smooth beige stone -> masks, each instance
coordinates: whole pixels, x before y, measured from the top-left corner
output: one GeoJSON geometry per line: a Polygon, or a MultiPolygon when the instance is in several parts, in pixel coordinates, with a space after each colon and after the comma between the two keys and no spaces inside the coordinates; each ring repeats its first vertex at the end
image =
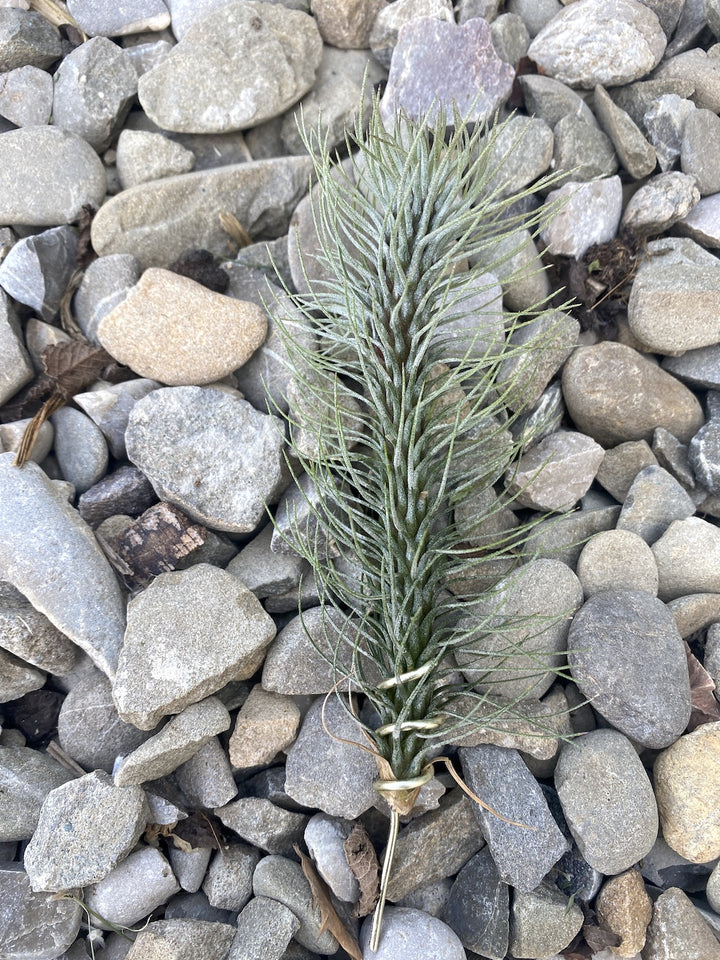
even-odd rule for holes
{"type": "Polygon", "coordinates": [[[172,386],[208,384],[224,377],[244,364],[265,340],[268,323],[264,310],[251,302],[237,300],[212,291],[190,279],[161,268],[149,268],[125,299],[100,321],[98,337],[103,347],[118,361],[128,366],[137,374],[172,386]]]}
{"type": "Polygon", "coordinates": [[[300,722],[300,711],[292,697],[264,690],[258,683],[252,690],[239,712],[229,744],[230,761],[234,768],[241,769],[268,763],[281,751],[288,747],[295,741],[300,722]]]}

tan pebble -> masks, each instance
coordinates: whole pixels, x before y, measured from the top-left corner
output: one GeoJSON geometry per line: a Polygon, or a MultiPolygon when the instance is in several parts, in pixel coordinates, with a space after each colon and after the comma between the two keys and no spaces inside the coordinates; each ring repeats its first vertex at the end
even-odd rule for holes
{"type": "Polygon", "coordinates": [[[610,949],[615,956],[626,958],[635,957],[642,949],[645,943],[646,931],[652,916],[652,902],[646,891],[641,874],[634,868],[606,881],[597,898],[596,911],[600,924],[622,938],[619,945],[610,949]]]}
{"type": "Polygon", "coordinates": [[[295,742],[300,721],[300,712],[292,697],[267,691],[258,684],[253,688],[238,714],[236,724],[229,742],[229,754],[233,768],[240,769],[268,763],[281,751],[295,742]]]}
{"type": "Polygon", "coordinates": [[[190,279],[160,268],[148,268],[123,301],[101,320],[98,329],[98,337],[103,347],[118,361],[128,366],[140,376],[154,379],[171,386],[207,384],[224,377],[243,365],[262,344],[267,334],[267,318],[263,310],[253,303],[236,300],[210,290],[190,279]]]}

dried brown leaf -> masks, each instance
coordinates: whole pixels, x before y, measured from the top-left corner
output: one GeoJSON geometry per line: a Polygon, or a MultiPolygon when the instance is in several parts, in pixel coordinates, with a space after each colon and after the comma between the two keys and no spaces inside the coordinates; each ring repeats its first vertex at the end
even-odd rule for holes
{"type": "Polygon", "coordinates": [[[331,901],[327,887],[317,873],[313,861],[302,852],[296,843],[293,848],[300,859],[303,872],[310,885],[312,893],[314,906],[320,911],[321,919],[321,932],[328,930],[333,934],[343,949],[355,960],[363,960],[363,956],[357,941],[347,929],[338,915],[331,901]]]}
{"type": "Polygon", "coordinates": [[[379,863],[375,849],[365,828],[360,824],[355,824],[343,846],[344,851],[348,864],[360,887],[360,898],[355,907],[355,915],[361,917],[370,914],[374,908],[379,896],[379,863]]]}
{"type": "Polygon", "coordinates": [[[715,684],[712,678],[693,654],[687,642],[685,642],[685,648],[690,680],[692,710],[687,730],[692,731],[703,724],[720,720],[720,705],[714,696],[715,684]]]}
{"type": "Polygon", "coordinates": [[[83,340],[72,340],[51,345],[42,352],[41,359],[46,373],[54,382],[54,391],[68,400],[96,380],[104,367],[113,362],[112,357],[102,348],[83,340]]]}
{"type": "Polygon", "coordinates": [[[17,392],[12,400],[4,405],[0,413],[0,422],[5,423],[34,416],[53,391],[55,382],[45,374],[40,374],[34,380],[21,390],[17,392]]]}

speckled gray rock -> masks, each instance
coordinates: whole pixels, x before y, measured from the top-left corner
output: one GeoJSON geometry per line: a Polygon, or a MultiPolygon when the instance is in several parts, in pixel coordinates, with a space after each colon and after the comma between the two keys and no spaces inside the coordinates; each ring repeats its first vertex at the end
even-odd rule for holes
{"type": "Polygon", "coordinates": [[[486,265],[492,264],[494,272],[502,287],[505,306],[510,310],[522,311],[543,301],[550,293],[549,280],[529,230],[515,230],[501,237],[495,242],[489,243],[482,253],[482,260],[486,265]]]}
{"type": "Polygon", "coordinates": [[[532,891],[567,849],[569,845],[554,820],[539,786],[517,751],[489,745],[460,749],[460,757],[465,781],[473,792],[505,819],[501,819],[483,807],[473,803],[473,812],[481,827],[502,880],[520,891],[532,891]]]}
{"type": "Polygon", "coordinates": [[[0,291],[0,355],[2,362],[0,369],[0,403],[4,403],[33,378],[34,374],[33,366],[26,350],[20,326],[13,306],[4,291],[0,291]]]}
{"type": "Polygon", "coordinates": [[[130,413],[126,437],[128,456],[149,478],[160,498],[174,503],[194,519],[214,529],[234,533],[251,533],[266,516],[266,504],[274,501],[285,483],[282,462],[283,433],[278,420],[256,410],[239,396],[211,388],[190,386],[159,389],[138,401],[130,413]],[[223,455],[229,450],[233,451],[232,460],[223,455]]]}
{"type": "Polygon", "coordinates": [[[712,391],[707,394],[708,421],[695,435],[690,442],[688,450],[689,460],[697,480],[712,493],[716,494],[720,493],[720,393],[712,391]]]}
{"type": "Polygon", "coordinates": [[[146,960],[152,956],[169,960],[196,960],[201,957],[205,960],[225,960],[234,935],[234,929],[228,922],[181,917],[177,918],[153,921],[144,927],[125,956],[125,960],[146,960]]]}
{"type": "Polygon", "coordinates": [[[621,873],[643,858],[652,848],[658,833],[658,813],[650,780],[631,742],[618,730],[602,729],[589,732],[575,742],[563,746],[555,772],[555,783],[566,820],[585,860],[594,868],[607,875],[621,873]]]}
{"type": "Polygon", "coordinates": [[[51,416],[51,420],[55,431],[54,450],[64,479],[73,484],[78,495],[85,492],[102,478],[106,473],[109,457],[108,446],[101,430],[88,416],[76,409],[69,407],[64,407],[51,416]]]}
{"type": "Polygon", "coordinates": [[[466,954],[461,941],[451,927],[436,917],[432,917],[424,911],[408,907],[392,906],[386,908],[383,920],[383,926],[377,952],[370,951],[371,917],[363,923],[360,935],[360,943],[363,954],[376,960],[465,960],[466,954]]]}
{"type": "Polygon", "coordinates": [[[107,773],[96,771],[58,787],[50,793],[43,804],[37,829],[25,852],[25,865],[33,890],[59,891],[98,882],[132,851],[146,825],[148,809],[142,789],[136,786],[116,788],[107,773]],[[106,828],[112,823],[112,831],[106,828]]]}
{"type": "MultiPolygon", "coordinates": [[[[227,572],[235,576],[260,599],[281,594],[298,587],[301,575],[305,569],[303,560],[298,555],[273,553],[270,548],[274,527],[269,523],[232,559],[226,568],[227,572]]],[[[317,694],[322,691],[311,691],[317,694]]]]}
{"type": "Polygon", "coordinates": [[[58,313],[61,299],[74,269],[78,241],[76,230],[64,225],[20,240],[14,245],[0,266],[0,286],[17,301],[31,307],[45,320],[52,320],[58,313]]]}
{"type": "Polygon", "coordinates": [[[558,204],[559,208],[541,233],[550,253],[579,258],[592,244],[605,242],[613,238],[619,225],[622,209],[622,191],[620,177],[614,176],[585,183],[569,182],[549,193],[545,201],[548,206],[558,204]]]}
{"type": "Polygon", "coordinates": [[[522,190],[548,170],[553,159],[553,148],[554,140],[553,131],[545,121],[536,117],[513,116],[501,127],[490,149],[488,160],[491,169],[495,168],[495,175],[488,180],[488,190],[499,188],[499,196],[509,196],[522,190]]]}
{"type": "Polygon", "coordinates": [[[517,67],[521,59],[526,55],[530,40],[529,32],[522,18],[512,13],[503,13],[491,25],[491,34],[493,45],[501,60],[517,67]]]}
{"type": "Polygon", "coordinates": [[[53,94],[52,77],[46,71],[34,66],[26,65],[0,75],[0,114],[19,127],[48,124],[52,110],[53,94]]]}
{"type": "Polygon", "coordinates": [[[488,24],[480,19],[472,19],[461,26],[426,17],[408,22],[400,29],[392,60],[388,81],[381,103],[381,114],[387,123],[397,108],[402,108],[415,118],[425,115],[432,107],[449,109],[453,100],[464,116],[471,110],[471,118],[479,121],[489,119],[509,95],[514,76],[513,67],[501,61],[494,49],[488,24]]]}
{"type": "Polygon", "coordinates": [[[685,960],[720,960],[720,947],[711,927],[705,920],[685,892],[677,887],[672,887],[663,892],[656,901],[653,908],[653,916],[647,931],[646,943],[642,952],[643,960],[663,960],[670,957],[681,957],[685,960]]]}
{"type": "Polygon", "coordinates": [[[304,834],[304,841],[320,875],[337,898],[349,903],[356,903],[360,895],[360,889],[358,881],[350,867],[344,849],[344,845],[354,825],[349,821],[319,813],[311,817],[306,826],[304,834]]]}
{"type": "Polygon", "coordinates": [[[58,719],[58,738],[61,746],[69,756],[86,769],[101,769],[111,774],[117,757],[131,753],[151,736],[151,732],[141,731],[133,725],[124,723],[120,720],[112,696],[112,688],[108,679],[98,671],[91,671],[88,675],[75,684],[64,699],[58,719]]]}
{"type": "Polygon", "coordinates": [[[37,668],[59,675],[64,675],[70,672],[76,663],[78,648],[43,615],[18,594],[17,596],[1,596],[0,601],[0,647],[37,668]]]}
{"type": "Polygon", "coordinates": [[[0,648],[0,703],[4,703],[21,698],[27,693],[40,689],[44,686],[47,679],[46,674],[32,667],[0,648]]]}
{"type": "Polygon", "coordinates": [[[0,528],[4,531],[0,543],[0,573],[60,630],[84,650],[104,672],[113,675],[122,641],[125,621],[124,603],[118,582],[87,524],[59,493],[41,469],[31,461],[20,470],[13,466],[14,454],[1,454],[0,459],[0,528]],[[57,571],[71,567],[73,575],[58,578],[57,571]]]}
{"type": "Polygon", "coordinates": [[[710,56],[704,49],[697,47],[687,50],[665,59],[655,72],[654,79],[677,79],[690,81],[694,88],[692,98],[697,107],[717,112],[720,108],[720,64],[715,56],[710,56]]]}
{"type": "Polygon", "coordinates": [[[69,948],[78,935],[82,913],[81,905],[68,898],[56,898],[50,894],[33,892],[21,863],[7,862],[0,865],[0,941],[3,946],[3,953],[8,958],[27,958],[31,960],[43,960],[60,956],[69,948]]]}
{"type": "Polygon", "coordinates": [[[39,13],[21,9],[5,8],[0,10],[0,70],[7,71],[29,64],[41,68],[48,67],[62,55],[61,37],[58,29],[39,13]]]}
{"type": "Polygon", "coordinates": [[[659,573],[659,597],[666,601],[697,593],[720,593],[720,530],[716,525],[698,517],[691,516],[686,519],[674,521],[652,547],[659,573]]]}
{"type": "Polygon", "coordinates": [[[646,592],[625,590],[608,590],[592,596],[575,616],[568,637],[569,661],[573,677],[585,697],[592,698],[593,708],[627,737],[647,747],[659,749],[673,742],[686,727],[690,714],[690,691],[685,651],[673,616],[663,603],[646,592]]]}
{"type": "Polygon", "coordinates": [[[69,0],[68,9],[81,28],[90,36],[123,36],[131,34],[162,30],[170,24],[170,15],[164,0],[126,0],[110,7],[101,0],[69,0]]]}
{"type": "Polygon", "coordinates": [[[693,178],[677,171],[665,172],[650,179],[635,192],[626,205],[622,220],[623,225],[642,235],[648,235],[660,233],[680,220],[687,219],[688,215],[698,203],[700,196],[693,178]]]}
{"type": "Polygon", "coordinates": [[[114,773],[114,782],[118,786],[142,783],[167,776],[196,753],[205,744],[217,734],[227,730],[231,723],[229,713],[223,704],[215,697],[209,697],[199,702],[191,704],[174,717],[157,733],[139,746],[116,766],[114,773]]]}
{"type": "Polygon", "coordinates": [[[681,166],[683,173],[695,177],[697,187],[702,197],[720,192],[720,118],[713,111],[705,109],[696,109],[689,114],[684,125],[681,144],[681,166]]]}
{"type": "Polygon", "coordinates": [[[53,121],[54,125],[81,137],[98,151],[108,146],[116,129],[124,118],[137,91],[138,77],[131,60],[123,49],[105,37],[94,37],[72,50],[63,60],[54,76],[53,121]]]}
{"type": "Polygon", "coordinates": [[[698,400],[690,390],[635,350],[620,343],[605,341],[595,345],[578,348],[563,367],[563,392],[570,415],[578,428],[604,446],[613,446],[626,441],[643,439],[650,441],[656,427],[662,426],[683,442],[688,442],[704,422],[702,410],[698,400]]]}
{"type": "Polygon", "coordinates": [[[36,829],[42,805],[49,792],[73,778],[69,771],[46,753],[26,747],[2,747],[0,749],[0,792],[4,798],[0,818],[0,842],[30,839],[36,829]]]}
{"type": "Polygon", "coordinates": [[[73,402],[78,405],[101,431],[113,456],[117,459],[124,459],[126,455],[125,434],[130,413],[136,402],[161,385],[156,381],[144,378],[137,378],[117,384],[101,385],[96,389],[86,393],[76,394],[73,398],[73,402]]]}
{"type": "Polygon", "coordinates": [[[313,905],[313,898],[310,886],[303,873],[299,863],[279,856],[272,855],[261,859],[255,870],[253,878],[253,892],[256,897],[265,896],[284,904],[300,921],[300,926],[293,936],[300,944],[317,953],[334,953],[337,949],[337,941],[330,931],[321,932],[320,910],[313,905]]]}
{"type": "Polygon", "coordinates": [[[716,390],[720,390],[720,344],[689,351],[681,356],[665,358],[662,363],[663,368],[670,372],[680,380],[690,386],[716,390]]]}
{"type": "Polygon", "coordinates": [[[666,470],[659,466],[648,466],[641,470],[636,476],[627,494],[617,525],[618,529],[631,531],[639,536],[647,543],[652,545],[667,529],[673,521],[693,516],[695,512],[695,505],[683,486],[666,470]]]}
{"type": "Polygon", "coordinates": [[[587,493],[602,461],[604,453],[602,447],[591,438],[577,431],[559,430],[543,440],[522,456],[518,463],[507,473],[508,490],[519,506],[548,511],[564,511],[570,508],[587,493]]]}
{"type": "Polygon", "coordinates": [[[226,804],[237,795],[238,789],[234,779],[227,752],[215,735],[191,757],[177,768],[173,775],[174,781],[180,789],[188,804],[193,809],[214,807],[226,804]]]}
{"type": "Polygon", "coordinates": [[[674,166],[681,154],[682,134],[687,119],[697,108],[691,100],[669,91],[647,104],[641,120],[649,141],[653,144],[661,171],[667,172],[674,166]]]}
{"type": "MultiPolygon", "coordinates": [[[[92,244],[98,254],[131,253],[145,266],[168,266],[190,247],[205,248],[221,258],[229,254],[228,238],[219,221],[220,213],[232,210],[250,235],[279,236],[286,232],[291,213],[307,189],[310,166],[309,157],[284,157],[268,160],[260,160],[170,177],[133,187],[110,199],[92,221],[92,244]]],[[[0,214],[4,210],[2,177],[0,179],[0,214]]],[[[3,134],[0,138],[0,159],[3,158],[3,138],[3,134]]],[[[18,218],[10,218],[6,222],[16,222],[18,218]]]]}
{"type": "Polygon", "coordinates": [[[657,18],[647,7],[636,0],[579,0],[558,13],[537,35],[530,46],[528,54],[542,69],[543,73],[573,86],[592,88],[599,83],[605,86],[616,86],[632,82],[649,73],[659,62],[664,52],[667,41],[657,18]]]}
{"type": "Polygon", "coordinates": [[[229,681],[250,678],[260,665],[265,649],[275,635],[275,625],[254,596],[225,571],[207,564],[196,564],[188,570],[160,575],[140,594],[128,606],[128,625],[113,692],[121,718],[145,730],[151,729],[162,717],[177,712],[219,690],[229,681]]]}
{"type": "Polygon", "coordinates": [[[511,933],[510,948],[514,957],[548,957],[553,960],[556,955],[571,943],[583,925],[583,912],[577,904],[568,905],[568,897],[554,885],[546,881],[531,891],[516,891],[513,901],[511,916],[511,933]]]}
{"type": "Polygon", "coordinates": [[[585,182],[614,175],[618,169],[618,161],[611,139],[596,125],[588,125],[580,116],[568,115],[559,120],[553,129],[554,144],[553,155],[553,173],[565,174],[559,182],[585,182]]]}
{"type": "Polygon", "coordinates": [[[182,890],[192,893],[198,892],[204,879],[213,850],[209,847],[195,847],[188,851],[182,850],[172,845],[169,850],[169,857],[173,871],[182,890]]]}
{"type": "Polygon", "coordinates": [[[252,879],[255,868],[261,856],[258,850],[252,847],[237,843],[228,843],[223,849],[216,852],[203,883],[203,890],[212,906],[237,912],[243,909],[252,896],[252,879]]]}
{"type": "Polygon", "coordinates": [[[299,928],[300,922],[293,912],[282,903],[268,897],[256,896],[241,912],[237,919],[237,931],[226,960],[279,960],[286,955],[286,950],[292,937],[299,928]]]}
{"type": "Polygon", "coordinates": [[[260,684],[256,684],[241,707],[228,746],[231,761],[236,770],[268,764],[282,751],[288,748],[295,740],[301,717],[299,708],[291,697],[265,690],[260,684]]]}
{"type": "Polygon", "coordinates": [[[652,449],[660,465],[670,473],[687,489],[695,488],[695,477],[688,456],[688,446],[679,442],[670,432],[659,426],[654,432],[652,449]]]}
{"type": "Polygon", "coordinates": [[[598,84],[594,91],[594,108],[602,128],[610,139],[620,162],[633,178],[640,179],[649,175],[655,168],[657,161],[655,149],[645,138],[641,130],[628,114],[614,103],[602,85],[598,84]]]}
{"type": "Polygon", "coordinates": [[[619,528],[615,530],[602,532],[590,538],[583,548],[578,560],[577,573],[586,598],[607,589],[620,589],[643,590],[656,597],[658,588],[658,572],[654,557],[647,543],[636,533],[619,528]]]}
{"type": "Polygon", "coordinates": [[[691,238],[708,249],[717,249],[720,245],[720,194],[715,194],[699,200],[686,216],[677,222],[676,228],[678,233],[691,238]]]}
{"type": "Polygon", "coordinates": [[[354,819],[372,806],[376,798],[372,785],[377,776],[377,770],[373,756],[353,745],[363,742],[359,727],[350,716],[345,706],[335,697],[327,699],[323,697],[314,701],[303,722],[298,738],[288,752],[286,767],[286,793],[302,805],[321,810],[331,815],[354,819]]]}
{"type": "Polygon", "coordinates": [[[121,185],[123,189],[160,178],[189,172],[193,167],[195,159],[192,151],[162,135],[146,131],[125,129],[121,132],[117,142],[117,169],[121,185]]]}
{"type": "Polygon", "coordinates": [[[211,13],[196,25],[192,26],[163,62],[140,78],[139,99],[147,115],[165,130],[195,133],[218,133],[252,127],[281,114],[312,87],[321,58],[322,42],[316,23],[304,12],[249,1],[229,4],[211,13]]]}
{"type": "Polygon", "coordinates": [[[468,861],[455,878],[446,907],[443,912],[442,917],[458,935],[466,948],[489,958],[504,958],[508,950],[509,936],[509,887],[502,881],[488,848],[484,848],[468,861]]]}
{"type": "Polygon", "coordinates": [[[102,162],[90,145],[84,140],[55,126],[36,126],[13,130],[0,134],[0,222],[41,226],[52,226],[71,222],[77,219],[84,205],[99,207],[105,197],[106,175],[102,162]]]}
{"type": "Polygon", "coordinates": [[[552,129],[562,117],[569,115],[578,116],[590,125],[597,125],[594,114],[583,98],[570,87],[558,80],[551,77],[538,74],[526,74],[518,78],[523,94],[528,114],[543,118],[552,129]]]}
{"type": "Polygon", "coordinates": [[[457,661],[467,679],[484,690],[489,682],[493,692],[508,697],[540,697],[551,687],[554,677],[553,668],[560,665],[566,645],[569,618],[582,601],[582,587],[571,569],[559,560],[539,559],[526,564],[501,581],[491,597],[474,603],[470,612],[461,622],[463,629],[477,624],[479,639],[465,643],[463,650],[457,652],[457,661]],[[492,633],[493,621],[502,624],[503,613],[519,619],[496,633],[492,633]],[[533,614],[539,614],[548,619],[543,630],[532,620],[533,614]]]}
{"type": "Polygon", "coordinates": [[[256,797],[242,797],[214,810],[221,822],[255,847],[272,854],[292,855],[293,845],[299,843],[302,838],[308,819],[306,815],[285,809],[264,798],[256,797]]]}
{"type": "Polygon", "coordinates": [[[131,926],[139,922],[164,903],[180,889],[169,862],[157,848],[144,846],[134,851],[100,881],[87,887],[82,894],[87,907],[96,912],[95,923],[100,929],[109,930],[116,926],[131,926]]]}

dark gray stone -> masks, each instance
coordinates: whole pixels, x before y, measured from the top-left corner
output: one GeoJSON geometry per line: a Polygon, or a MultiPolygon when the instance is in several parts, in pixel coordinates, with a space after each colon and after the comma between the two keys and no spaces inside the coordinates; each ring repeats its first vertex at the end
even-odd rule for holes
{"type": "Polygon", "coordinates": [[[47,18],[37,12],[11,8],[5,8],[0,11],[0,71],[8,71],[28,65],[43,68],[48,67],[62,55],[62,45],[59,30],[49,22],[47,18]]]}
{"type": "Polygon", "coordinates": [[[539,786],[517,751],[489,745],[459,749],[465,782],[493,810],[488,810],[476,804],[473,809],[487,842],[501,879],[521,891],[532,891],[568,848],[569,844],[556,824],[539,786]]]}
{"type": "Polygon", "coordinates": [[[539,118],[530,118],[522,116],[512,116],[498,129],[490,150],[488,160],[491,169],[495,168],[495,172],[488,182],[488,191],[499,188],[499,196],[510,196],[521,191],[548,170],[553,160],[553,132],[547,123],[539,118]]]}
{"type": "Polygon", "coordinates": [[[224,806],[216,808],[214,812],[225,825],[245,840],[268,853],[288,856],[292,854],[293,846],[302,839],[308,820],[306,815],[286,810],[265,799],[254,797],[246,797],[231,802],[224,806]]]}
{"type": "Polygon", "coordinates": [[[691,100],[673,93],[667,93],[648,104],[642,119],[642,123],[655,150],[660,168],[663,172],[669,171],[675,164],[681,154],[683,131],[688,118],[697,111],[695,105],[691,100]]]}
{"type": "Polygon", "coordinates": [[[663,358],[662,367],[683,382],[691,386],[714,390],[720,390],[720,344],[688,351],[680,356],[663,358]]]}
{"type": "Polygon", "coordinates": [[[13,960],[42,960],[62,956],[78,935],[82,914],[81,904],[66,897],[57,898],[51,894],[32,891],[27,875],[20,863],[1,863],[0,868],[0,937],[4,956],[13,960]]]}
{"type": "Polygon", "coordinates": [[[690,463],[688,453],[688,446],[679,442],[670,432],[659,426],[655,432],[653,438],[652,449],[660,465],[670,473],[687,489],[695,488],[695,478],[690,463]]]}
{"type": "Polygon", "coordinates": [[[300,927],[300,921],[288,907],[276,900],[257,895],[241,912],[237,920],[237,931],[226,960],[281,960],[292,937],[300,927]]]}
{"type": "Polygon", "coordinates": [[[49,321],[57,315],[62,297],[74,268],[78,241],[76,231],[68,226],[61,226],[18,241],[12,248],[0,266],[0,284],[11,297],[38,312],[43,319],[49,321]]]}
{"type": "Polygon", "coordinates": [[[24,343],[22,332],[14,309],[8,296],[0,289],[0,357],[2,361],[0,368],[0,403],[4,403],[33,378],[34,369],[24,343]]]}
{"type": "Polygon", "coordinates": [[[509,939],[509,887],[501,879],[489,850],[485,848],[478,853],[458,872],[442,917],[457,934],[465,947],[493,960],[504,960],[507,952],[509,939]]]}
{"type": "Polygon", "coordinates": [[[693,516],[696,506],[682,485],[665,468],[650,465],[641,470],[635,478],[625,499],[616,528],[635,533],[650,545],[660,538],[673,521],[693,516]]]}
{"type": "Polygon", "coordinates": [[[516,67],[521,59],[526,55],[530,40],[529,32],[521,17],[512,13],[505,13],[496,18],[491,25],[491,33],[493,44],[501,60],[511,64],[516,67]]]}
{"type": "Polygon", "coordinates": [[[699,430],[691,440],[688,449],[689,459],[697,480],[701,484],[714,494],[720,494],[720,392],[712,391],[708,393],[709,418],[707,423],[699,430]]]}
{"type": "Polygon", "coordinates": [[[302,574],[305,569],[304,562],[300,557],[289,554],[282,554],[271,551],[271,541],[274,528],[272,524],[268,524],[252,541],[242,548],[238,554],[226,567],[227,572],[236,577],[260,599],[285,593],[293,588],[297,588],[302,574]]]}
{"type": "Polygon", "coordinates": [[[82,519],[92,527],[96,527],[106,519],[114,515],[123,514],[133,517],[138,516],[158,500],[150,482],[140,470],[133,466],[126,465],[109,474],[83,494],[78,500],[78,510],[82,519]]]}
{"type": "Polygon", "coordinates": [[[576,900],[590,901],[597,895],[605,875],[589,865],[582,855],[566,822],[557,792],[551,785],[542,782],[541,787],[551,812],[558,826],[571,846],[557,862],[548,875],[547,879],[552,881],[562,892],[576,900]]]}
{"type": "Polygon", "coordinates": [[[190,807],[194,809],[219,807],[231,801],[237,794],[238,788],[234,780],[227,753],[215,735],[189,759],[175,770],[173,778],[190,807]]]}
{"type": "Polygon", "coordinates": [[[632,740],[652,749],[662,749],[675,741],[685,729],[690,715],[690,692],[685,651],[673,616],[662,602],[643,591],[611,590],[597,594],[589,599],[575,616],[568,636],[569,662],[573,678],[598,713],[632,740]]]}
{"type": "Polygon", "coordinates": [[[614,505],[596,509],[582,509],[566,516],[541,519],[530,533],[526,545],[526,552],[528,556],[560,560],[570,567],[574,569],[585,541],[595,533],[614,528],[621,508],[614,505]]]}

